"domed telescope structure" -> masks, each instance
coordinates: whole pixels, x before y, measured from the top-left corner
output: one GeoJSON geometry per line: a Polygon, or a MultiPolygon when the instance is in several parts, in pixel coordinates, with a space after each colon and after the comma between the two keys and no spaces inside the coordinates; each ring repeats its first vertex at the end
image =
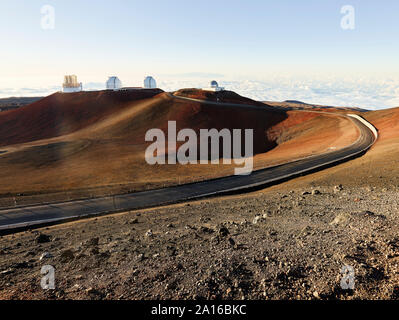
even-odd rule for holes
{"type": "Polygon", "coordinates": [[[211,80],[210,87],[206,88],[201,89],[203,90],[208,91],[220,92],[218,91],[224,91],[224,87],[219,87],[218,82],[214,80],[212,82],[211,80]]]}
{"type": "Polygon", "coordinates": [[[156,82],[154,78],[151,76],[147,76],[144,81],[144,88],[149,89],[157,88],[156,82]]]}
{"type": "Polygon", "coordinates": [[[211,80],[211,84],[210,87],[213,88],[218,88],[219,86],[217,82],[218,81],[213,80],[212,82],[211,80]]]}
{"type": "Polygon", "coordinates": [[[78,92],[82,91],[82,83],[78,83],[77,76],[75,75],[66,75],[64,76],[63,91],[65,93],[78,92]]]}
{"type": "Polygon", "coordinates": [[[118,90],[122,87],[122,83],[119,78],[115,76],[110,76],[106,83],[106,89],[109,90],[118,90]]]}

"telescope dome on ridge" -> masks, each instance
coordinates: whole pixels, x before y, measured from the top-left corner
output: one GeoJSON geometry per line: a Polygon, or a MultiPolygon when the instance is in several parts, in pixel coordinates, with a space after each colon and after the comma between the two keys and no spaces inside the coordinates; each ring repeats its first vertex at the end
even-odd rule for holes
{"type": "Polygon", "coordinates": [[[210,82],[210,84],[209,88],[204,88],[201,90],[210,91],[216,92],[223,91],[224,91],[224,87],[219,87],[219,85],[217,81],[214,80],[210,82]]]}
{"type": "Polygon", "coordinates": [[[106,89],[111,90],[117,90],[121,88],[122,87],[122,83],[119,79],[119,78],[115,76],[111,76],[106,83],[106,89]]]}
{"type": "Polygon", "coordinates": [[[154,78],[151,76],[147,76],[144,81],[144,88],[150,89],[157,88],[156,82],[154,78]]]}
{"type": "Polygon", "coordinates": [[[211,88],[217,88],[218,86],[218,82],[214,80],[213,81],[212,80],[210,84],[211,88]]]}

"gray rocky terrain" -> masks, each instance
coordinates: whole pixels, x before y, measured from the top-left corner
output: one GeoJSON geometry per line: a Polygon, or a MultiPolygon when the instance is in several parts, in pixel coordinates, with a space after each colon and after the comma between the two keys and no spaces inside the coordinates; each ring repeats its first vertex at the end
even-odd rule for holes
{"type": "Polygon", "coordinates": [[[398,263],[399,259],[398,206],[398,188],[364,187],[356,188],[343,186],[298,188],[284,191],[284,187],[276,187],[247,195],[231,196],[219,199],[208,199],[185,204],[120,214],[6,236],[0,238],[0,298],[27,299],[256,299],[396,299],[399,295],[398,263]],[[40,285],[41,275],[40,270],[43,265],[51,265],[55,267],[56,290],[43,290],[40,285]],[[352,267],[354,271],[354,289],[342,289],[342,266],[352,267]]]}

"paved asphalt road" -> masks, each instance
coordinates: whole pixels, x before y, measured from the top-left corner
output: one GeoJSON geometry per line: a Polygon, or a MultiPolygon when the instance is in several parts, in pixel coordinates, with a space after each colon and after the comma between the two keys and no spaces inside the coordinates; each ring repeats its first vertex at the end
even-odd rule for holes
{"type": "MultiPolygon", "coordinates": [[[[360,130],[359,139],[353,144],[342,149],[273,167],[255,171],[249,176],[233,176],[184,185],[117,196],[65,202],[60,203],[12,208],[0,210],[0,234],[17,232],[25,229],[60,223],[92,216],[169,204],[210,196],[248,191],[285,181],[300,175],[316,171],[360,156],[372,146],[376,139],[372,131],[359,120],[349,117],[360,130]]],[[[223,107],[221,103],[212,103],[223,107]]],[[[247,106],[239,105],[244,108],[254,106],[247,106]]]]}

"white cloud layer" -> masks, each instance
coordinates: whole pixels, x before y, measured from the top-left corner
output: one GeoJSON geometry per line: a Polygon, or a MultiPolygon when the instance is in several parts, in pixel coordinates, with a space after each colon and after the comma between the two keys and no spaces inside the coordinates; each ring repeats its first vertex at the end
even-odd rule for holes
{"type": "MultiPolygon", "coordinates": [[[[334,106],[356,107],[373,110],[394,107],[399,107],[399,79],[385,79],[380,81],[367,78],[359,79],[319,80],[279,78],[268,80],[230,80],[221,78],[218,85],[225,87],[228,90],[234,91],[241,95],[260,101],[275,101],[296,100],[312,104],[316,104],[334,106]]],[[[165,90],[174,90],[186,87],[196,87],[207,86],[206,80],[201,83],[190,81],[175,81],[161,81],[161,87],[165,90]]]]}
{"type": "MultiPolygon", "coordinates": [[[[333,78],[329,79],[323,78],[317,79],[317,77],[309,78],[276,77],[265,80],[237,80],[219,75],[218,82],[228,90],[234,91],[241,95],[260,101],[272,101],[299,100],[307,103],[334,106],[356,107],[373,110],[394,107],[399,107],[399,78],[391,77],[380,78],[376,77],[350,78],[333,78]]],[[[184,74],[180,76],[176,75],[160,76],[156,77],[159,87],[166,91],[172,91],[184,88],[199,88],[208,86],[210,80],[217,75],[205,74],[184,74]]],[[[18,88],[0,87],[0,97],[21,96],[44,96],[59,91],[62,87],[52,85],[37,87],[26,86],[18,88]]],[[[83,84],[85,90],[100,90],[106,86],[103,82],[88,82],[83,84]]]]}

